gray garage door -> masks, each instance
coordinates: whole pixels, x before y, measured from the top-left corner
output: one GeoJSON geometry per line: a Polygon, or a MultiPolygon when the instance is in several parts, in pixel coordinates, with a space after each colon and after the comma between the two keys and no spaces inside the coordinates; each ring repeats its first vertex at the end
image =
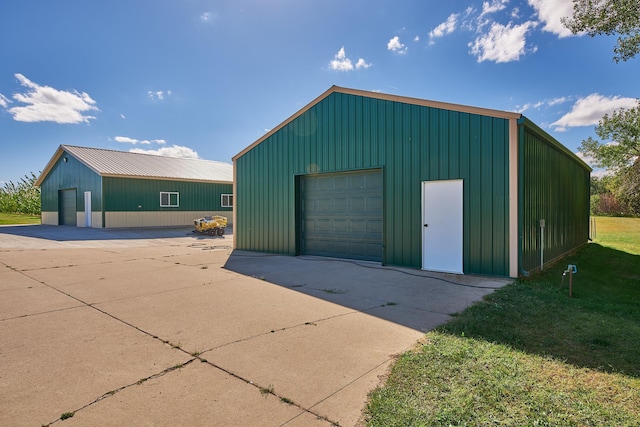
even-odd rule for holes
{"type": "Polygon", "coordinates": [[[76,189],[69,189],[65,190],[59,190],[59,225],[70,225],[77,226],[77,219],[76,212],[77,214],[76,201],[76,189]]]}
{"type": "Polygon", "coordinates": [[[302,205],[301,210],[302,222],[301,226],[302,254],[374,261],[382,261],[383,182],[381,170],[363,171],[302,177],[301,188],[302,205]]]}

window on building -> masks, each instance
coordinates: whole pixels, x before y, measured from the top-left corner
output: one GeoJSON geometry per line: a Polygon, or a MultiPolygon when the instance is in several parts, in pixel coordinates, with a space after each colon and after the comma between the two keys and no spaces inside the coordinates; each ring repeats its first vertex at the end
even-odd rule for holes
{"type": "Polygon", "coordinates": [[[221,207],[233,207],[233,195],[231,194],[222,194],[221,197],[221,207]]]}
{"type": "Polygon", "coordinates": [[[160,192],[160,207],[179,207],[179,193],[177,192],[160,192]]]}

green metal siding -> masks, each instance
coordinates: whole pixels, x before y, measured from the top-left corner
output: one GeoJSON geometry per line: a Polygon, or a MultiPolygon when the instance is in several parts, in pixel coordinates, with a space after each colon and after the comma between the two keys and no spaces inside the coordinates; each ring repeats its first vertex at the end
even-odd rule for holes
{"type": "Polygon", "coordinates": [[[521,273],[525,273],[540,266],[540,250],[541,242],[539,220],[545,218],[544,257],[545,261],[550,261],[588,242],[589,216],[589,190],[590,170],[576,161],[568,152],[524,117],[519,123],[520,195],[519,205],[520,253],[520,263],[521,273]]]}
{"type": "Polygon", "coordinates": [[[59,190],[76,188],[76,211],[84,211],[84,191],[91,191],[92,195],[91,206],[93,212],[101,211],[102,207],[101,177],[83,164],[70,155],[64,153],[56,163],[41,184],[41,204],[43,212],[59,212],[59,190]],[[66,157],[67,161],[63,161],[66,157]]]}
{"type": "Polygon", "coordinates": [[[221,194],[232,194],[233,184],[222,184],[195,182],[105,177],[103,179],[104,202],[105,212],[156,211],[174,210],[187,211],[232,211],[232,208],[221,207],[221,194]],[[160,192],[179,192],[179,207],[160,207],[160,192]]]}
{"type": "Polygon", "coordinates": [[[464,179],[464,272],[469,273],[509,276],[508,211],[508,156],[509,120],[340,93],[332,93],[278,131],[236,159],[236,247],[240,249],[295,255],[299,252],[296,239],[297,215],[295,177],[311,173],[322,173],[379,168],[384,168],[384,245],[383,263],[420,268],[422,260],[421,183],[428,180],[464,179]]]}

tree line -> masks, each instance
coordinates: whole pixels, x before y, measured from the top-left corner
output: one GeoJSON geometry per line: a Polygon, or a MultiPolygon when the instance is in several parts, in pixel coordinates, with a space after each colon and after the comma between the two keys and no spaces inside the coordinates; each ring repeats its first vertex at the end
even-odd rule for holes
{"type": "Polygon", "coordinates": [[[41,215],[41,207],[40,188],[34,185],[37,178],[32,171],[30,175],[26,175],[17,182],[10,181],[4,184],[0,189],[0,212],[25,214],[34,215],[41,215]]]}

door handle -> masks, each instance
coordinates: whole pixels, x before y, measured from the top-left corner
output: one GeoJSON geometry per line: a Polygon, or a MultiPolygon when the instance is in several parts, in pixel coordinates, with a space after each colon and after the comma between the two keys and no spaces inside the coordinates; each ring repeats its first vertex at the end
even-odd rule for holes
{"type": "Polygon", "coordinates": [[[424,227],[428,227],[428,224],[424,224],[424,227]]]}

